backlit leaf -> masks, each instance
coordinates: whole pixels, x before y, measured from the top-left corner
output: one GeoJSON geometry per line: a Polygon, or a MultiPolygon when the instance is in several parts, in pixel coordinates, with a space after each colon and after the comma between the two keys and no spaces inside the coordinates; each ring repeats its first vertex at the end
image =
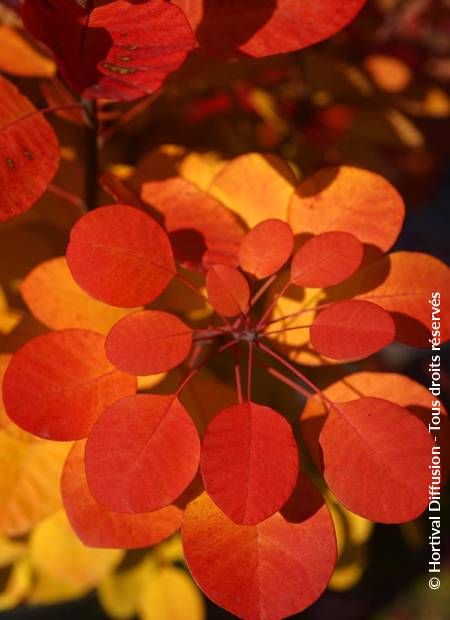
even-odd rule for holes
{"type": "Polygon", "coordinates": [[[62,509],[42,522],[32,533],[30,539],[30,555],[33,566],[40,572],[53,579],[65,582],[69,585],[89,587],[95,586],[104,576],[114,569],[123,557],[123,551],[114,549],[95,549],[87,547],[79,540],[73,531],[62,509]]]}
{"type": "Polygon", "coordinates": [[[44,116],[38,112],[26,97],[22,96],[16,87],[0,75],[0,151],[2,155],[0,166],[0,190],[2,197],[0,208],[0,222],[16,216],[28,210],[41,196],[54,176],[58,167],[60,158],[59,147],[56,135],[44,116]]]}
{"type": "Polygon", "coordinates": [[[141,198],[163,214],[165,228],[169,234],[177,260],[187,267],[208,267],[218,263],[238,267],[237,255],[240,242],[244,234],[245,228],[236,215],[207,193],[199,189],[192,183],[180,177],[144,182],[141,189],[141,198]]]}
{"type": "Polygon", "coordinates": [[[33,315],[46,326],[56,330],[75,328],[90,329],[105,335],[117,321],[128,314],[129,310],[112,306],[94,299],[85,293],[74,280],[69,270],[65,257],[58,257],[40,264],[31,271],[22,283],[20,288],[22,296],[33,315]]]}
{"type": "Polygon", "coordinates": [[[333,303],[319,313],[310,329],[310,337],[312,345],[320,354],[335,360],[346,361],[364,358],[380,350],[392,342],[395,337],[395,324],[389,313],[375,303],[352,300],[333,303]]]}
{"type": "Polygon", "coordinates": [[[224,514],[205,493],[188,505],[182,528],[183,545],[188,566],[195,579],[207,596],[216,603],[239,617],[251,620],[277,620],[301,611],[317,599],[325,588],[332,574],[336,558],[336,542],[331,516],[321,497],[312,485],[304,481],[283,513],[277,513],[260,524],[252,526],[237,525],[224,514]],[[315,561],[320,554],[320,562],[315,561]]]}
{"type": "Polygon", "coordinates": [[[405,207],[402,198],[391,184],[384,178],[371,172],[346,166],[326,168],[309,177],[298,186],[289,204],[288,220],[295,234],[316,234],[336,230],[352,233],[362,242],[386,252],[395,242],[403,224],[405,207]]]}
{"type": "Polygon", "coordinates": [[[289,200],[295,189],[296,178],[291,168],[281,159],[273,155],[263,155],[255,153],[250,153],[236,158],[226,164],[214,178],[208,190],[215,197],[243,219],[250,228],[267,219],[275,218],[286,221],[289,200]]]}
{"type": "Polygon", "coordinates": [[[168,75],[180,66],[193,46],[193,35],[185,17],[178,8],[161,0],[141,2],[118,0],[92,8],[92,3],[83,3],[70,0],[25,0],[22,12],[25,27],[37,38],[53,51],[61,73],[71,86],[85,97],[97,99],[130,100],[142,97],[155,91],[168,75]]]}
{"type": "Polygon", "coordinates": [[[37,523],[59,508],[61,502],[59,488],[59,482],[63,464],[70,446],[63,444],[51,442],[44,442],[26,443],[8,435],[4,431],[0,431],[0,467],[2,474],[0,480],[0,503],[2,507],[0,515],[0,533],[12,536],[25,534],[37,523]]]}
{"type": "Polygon", "coordinates": [[[4,406],[2,394],[2,388],[4,375],[12,357],[12,354],[0,354],[0,428],[4,430],[8,434],[22,441],[28,442],[39,441],[35,436],[23,430],[12,421],[6,413],[4,406]]]}
{"type": "Polygon", "coordinates": [[[294,245],[294,241],[292,232],[288,224],[280,220],[274,219],[268,219],[258,224],[246,235],[241,244],[239,251],[239,262],[242,269],[259,279],[267,277],[277,272],[285,263],[289,258],[292,252],[294,245]]]}
{"type": "Polygon", "coordinates": [[[16,608],[19,605],[24,601],[32,586],[33,575],[31,567],[27,558],[24,558],[15,563],[7,579],[2,592],[0,592],[0,611],[16,608]]]}
{"type": "Polygon", "coordinates": [[[247,310],[250,298],[250,290],[246,279],[238,270],[224,265],[216,265],[207,270],[206,287],[209,300],[216,311],[222,316],[231,317],[244,312],[247,310]]]}
{"type": "Polygon", "coordinates": [[[387,400],[373,397],[366,397],[343,403],[333,403],[320,434],[320,444],[323,452],[324,476],[335,496],[350,510],[372,521],[398,523],[414,519],[422,513],[428,502],[429,466],[432,452],[432,441],[423,424],[407,410],[387,400]]]}
{"type": "Polygon", "coordinates": [[[202,2],[195,0],[175,0],[175,3],[183,9],[196,33],[196,37],[200,48],[210,53],[235,56],[239,51],[247,55],[259,57],[291,51],[310,46],[331,36],[346,26],[357,14],[366,0],[348,0],[344,3],[340,3],[335,0],[278,0],[251,0],[243,3],[238,0],[210,0],[202,2]]]}
{"type": "Polygon", "coordinates": [[[192,342],[192,330],[174,315],[159,311],[145,311],[131,314],[117,323],[108,334],[105,345],[106,354],[111,362],[121,370],[136,375],[145,375],[160,374],[177,366],[188,356],[192,342]]]}
{"type": "Polygon", "coordinates": [[[3,394],[6,411],[11,419],[22,428],[40,437],[63,441],[85,437],[88,433],[92,425],[105,408],[121,397],[135,393],[136,389],[136,379],[117,370],[106,358],[103,337],[93,332],[82,330],[65,330],[40,336],[30,341],[15,353],[5,375],[3,389],[3,394]]]}
{"type": "Polygon", "coordinates": [[[448,300],[442,291],[450,290],[450,270],[443,262],[430,255],[413,252],[395,252],[364,267],[347,282],[330,292],[331,298],[353,297],[357,299],[371,301],[384,308],[392,314],[396,325],[396,338],[400,341],[413,346],[429,347],[432,310],[432,293],[441,292],[436,301],[439,305],[434,317],[441,317],[441,341],[446,341],[450,336],[450,321],[443,317],[448,317],[450,312],[448,300]]]}
{"type": "Polygon", "coordinates": [[[299,248],[292,259],[291,274],[292,283],[302,287],[317,288],[325,288],[339,283],[353,275],[360,265],[362,260],[364,250],[362,244],[353,234],[338,231],[323,233],[313,237],[299,248]]]}
{"type": "Polygon", "coordinates": [[[2,25],[0,28],[0,39],[2,43],[0,50],[0,70],[18,76],[48,78],[53,76],[56,71],[56,67],[53,61],[47,58],[33,48],[17,30],[7,25],[2,25]]]}
{"type": "Polygon", "coordinates": [[[151,217],[132,207],[121,205],[113,205],[97,209],[82,217],[72,229],[67,254],[69,268],[76,282],[90,295],[104,302],[121,307],[130,307],[142,305],[153,301],[165,288],[173,277],[175,269],[171,246],[167,235],[151,217]]]}
{"type": "Polygon", "coordinates": [[[174,396],[167,396],[143,394],[122,399],[107,409],[94,426],[88,439],[85,454],[86,473],[90,491],[98,502],[116,512],[150,512],[165,507],[179,497],[193,479],[197,471],[200,454],[200,442],[194,424],[186,411],[174,396]]]}
{"type": "Polygon", "coordinates": [[[182,511],[175,506],[168,506],[157,511],[141,514],[128,514],[112,512],[101,505],[94,499],[89,490],[85,473],[84,460],[85,440],[75,443],[66,461],[61,481],[61,487],[64,505],[69,520],[75,532],[85,545],[95,547],[118,548],[137,548],[155,545],[173,534],[181,526],[182,511]]]}
{"type": "Polygon", "coordinates": [[[237,523],[249,525],[258,523],[269,517],[282,507],[293,491],[299,471],[297,446],[291,428],[284,418],[272,409],[251,402],[230,407],[217,414],[207,429],[202,447],[201,470],[203,481],[209,495],[225,514],[237,523]]]}

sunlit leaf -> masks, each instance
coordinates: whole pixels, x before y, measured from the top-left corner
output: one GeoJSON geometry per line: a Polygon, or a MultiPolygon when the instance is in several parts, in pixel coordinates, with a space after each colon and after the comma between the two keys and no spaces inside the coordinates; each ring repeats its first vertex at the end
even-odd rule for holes
{"type": "Polygon", "coordinates": [[[311,485],[305,481],[282,513],[277,513],[260,524],[253,526],[237,525],[222,513],[207,495],[203,494],[188,506],[182,528],[183,545],[188,566],[195,579],[207,596],[216,603],[241,618],[265,618],[269,620],[277,620],[301,611],[318,598],[325,588],[332,574],[336,558],[336,543],[331,516],[321,497],[311,485]],[[320,562],[313,561],[320,552],[320,562]]]}
{"type": "Polygon", "coordinates": [[[122,307],[130,307],[142,305],[154,300],[165,288],[173,277],[175,269],[171,246],[167,235],[151,217],[132,207],[121,205],[112,205],[92,211],[80,219],[71,231],[71,237],[67,252],[67,259],[70,271],[78,284],[90,295],[105,302],[122,307]]]}
{"type": "Polygon", "coordinates": [[[196,474],[200,455],[200,443],[194,424],[186,411],[174,396],[166,396],[143,394],[122,399],[107,409],[93,427],[86,446],[85,461],[87,478],[90,490],[97,501],[116,512],[148,512],[160,509],[172,503],[185,490],[196,474]]]}
{"type": "Polygon", "coordinates": [[[94,299],[85,293],[74,280],[69,270],[65,257],[58,257],[40,264],[30,272],[21,285],[21,293],[29,309],[37,319],[50,328],[57,330],[75,328],[90,329],[103,334],[107,333],[115,323],[128,314],[129,310],[112,306],[94,299]]]}
{"type": "Polygon", "coordinates": [[[246,403],[227,408],[216,415],[208,428],[202,445],[201,470],[203,481],[209,495],[225,514],[237,523],[250,525],[258,523],[269,517],[282,507],[293,491],[299,472],[297,446],[290,427],[281,415],[269,408],[253,403],[246,403]]]}
{"type": "Polygon", "coordinates": [[[70,453],[65,464],[61,481],[61,488],[64,505],[68,518],[75,532],[85,545],[95,547],[118,548],[137,548],[150,546],[158,543],[174,533],[181,526],[182,511],[174,506],[168,506],[157,511],[141,514],[128,514],[112,512],[101,505],[94,499],[89,490],[85,474],[84,461],[85,440],[75,443],[70,453]]]}
{"type": "Polygon", "coordinates": [[[0,169],[0,189],[2,196],[0,207],[0,222],[27,211],[42,195],[55,174],[59,164],[60,157],[58,141],[53,130],[43,115],[39,113],[26,97],[22,96],[16,87],[0,75],[0,150],[2,154],[0,169]]]}
{"type": "Polygon", "coordinates": [[[268,219],[255,226],[246,236],[243,240],[239,250],[239,262],[242,269],[259,279],[267,277],[279,271],[289,258],[292,252],[294,245],[294,241],[292,232],[288,224],[280,220],[274,219],[268,219]]]}
{"type": "Polygon", "coordinates": [[[249,286],[244,276],[236,269],[223,265],[216,265],[207,270],[206,287],[209,300],[218,314],[228,317],[235,316],[247,310],[250,297],[250,291],[249,286]]]}
{"type": "Polygon", "coordinates": [[[0,50],[0,70],[18,76],[48,78],[53,76],[57,70],[54,62],[34,49],[20,33],[15,29],[4,24],[0,28],[0,39],[2,43],[0,50]]]}
{"type": "Polygon", "coordinates": [[[320,354],[335,360],[347,361],[364,358],[380,350],[392,342],[395,337],[395,324],[389,313],[375,303],[352,300],[333,303],[320,312],[310,328],[310,337],[312,345],[320,354]]]}
{"type": "Polygon", "coordinates": [[[125,372],[136,375],[147,375],[163,373],[179,365],[188,356],[192,342],[192,330],[174,315],[159,311],[144,311],[131,314],[120,321],[114,326],[108,335],[105,344],[106,355],[113,364],[125,372]]]}
{"type": "Polygon", "coordinates": [[[130,100],[142,97],[155,91],[169,74],[180,66],[193,46],[192,32],[182,12],[176,7],[161,0],[149,2],[134,2],[131,8],[129,1],[115,0],[105,5],[92,8],[92,3],[74,2],[70,0],[25,0],[22,12],[24,23],[27,29],[55,53],[55,59],[64,78],[85,97],[121,100],[130,100]],[[142,23],[152,23],[152,28],[142,28],[142,23]]]}
{"type": "Polygon", "coordinates": [[[295,234],[316,234],[336,230],[352,233],[362,242],[384,251],[388,250],[395,242],[402,227],[404,216],[404,204],[402,198],[391,184],[384,178],[374,173],[347,166],[324,168],[305,180],[297,188],[289,204],[289,222],[295,234]]]}
{"type": "Polygon", "coordinates": [[[295,254],[292,260],[291,271],[291,279],[292,283],[302,287],[317,288],[325,288],[339,283],[353,275],[360,265],[363,257],[363,245],[353,234],[342,232],[326,232],[313,237],[304,243],[295,254]]]}
{"type": "Polygon", "coordinates": [[[92,425],[105,408],[121,397],[134,393],[136,389],[136,379],[117,370],[107,359],[104,350],[104,338],[98,334],[84,330],[65,330],[40,336],[30,341],[15,353],[5,375],[3,387],[3,394],[6,411],[11,419],[20,427],[41,437],[62,440],[78,439],[86,436],[92,425]]]}

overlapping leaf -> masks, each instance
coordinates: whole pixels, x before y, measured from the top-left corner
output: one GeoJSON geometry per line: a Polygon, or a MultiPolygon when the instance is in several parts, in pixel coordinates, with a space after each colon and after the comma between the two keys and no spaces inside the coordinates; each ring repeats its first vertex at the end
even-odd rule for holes
{"type": "Polygon", "coordinates": [[[0,169],[0,189],[2,196],[0,207],[0,222],[15,217],[28,210],[42,195],[55,174],[59,164],[60,157],[58,141],[53,130],[43,115],[37,111],[27,98],[20,94],[17,88],[0,75],[0,150],[2,154],[0,169]]]}
{"type": "Polygon", "coordinates": [[[192,32],[185,17],[178,7],[160,0],[140,2],[133,0],[118,0],[95,7],[92,2],[78,2],[74,0],[25,0],[22,12],[24,23],[28,30],[54,52],[56,61],[63,76],[84,97],[96,99],[130,100],[145,96],[155,91],[168,75],[180,66],[194,45],[192,32]]]}
{"type": "Polygon", "coordinates": [[[69,440],[82,438],[87,435],[92,425],[105,408],[121,397],[136,392],[136,379],[117,370],[107,359],[104,350],[104,338],[98,334],[85,330],[65,330],[40,336],[30,341],[15,353],[5,375],[3,387],[4,404],[9,417],[22,428],[40,437],[58,440],[69,440]]]}
{"type": "Polygon", "coordinates": [[[280,414],[269,408],[249,402],[244,404],[232,406],[217,414],[207,429],[202,448],[201,467],[202,477],[208,494],[227,516],[237,523],[250,525],[258,523],[269,517],[282,507],[293,491],[298,475],[298,456],[296,443],[289,425],[280,414]]]}
{"type": "Polygon", "coordinates": [[[89,213],[79,220],[72,230],[70,242],[67,251],[67,259],[70,270],[76,282],[88,293],[95,298],[110,304],[122,307],[134,307],[153,301],[165,288],[173,277],[175,269],[171,246],[167,235],[151,217],[135,208],[123,205],[113,205],[101,208],[89,213]]]}
{"type": "Polygon", "coordinates": [[[255,226],[246,236],[242,242],[239,251],[239,263],[242,269],[259,279],[268,277],[280,270],[289,258],[293,250],[294,244],[293,234],[288,224],[280,220],[274,219],[268,219],[255,226]]]}
{"type": "Polygon", "coordinates": [[[206,284],[208,299],[218,314],[227,317],[232,317],[241,314],[247,310],[250,298],[250,291],[249,286],[245,278],[240,271],[225,265],[215,265],[209,269],[207,273],[206,284]]]}
{"type": "Polygon", "coordinates": [[[85,441],[80,441],[75,444],[66,460],[61,481],[61,487],[64,506],[69,520],[74,530],[85,545],[95,547],[118,548],[135,548],[151,546],[160,542],[174,533],[181,526],[182,511],[175,506],[168,506],[157,511],[141,514],[126,514],[113,512],[98,503],[90,493],[86,478],[84,466],[84,457],[85,441]]]}
{"type": "Polygon", "coordinates": [[[198,435],[193,422],[186,411],[174,396],[138,395],[119,400],[105,411],[93,428],[87,442],[85,454],[86,476],[91,493],[97,501],[112,510],[119,512],[151,512],[167,506],[180,496],[195,476],[199,464],[200,446],[198,435]]]}

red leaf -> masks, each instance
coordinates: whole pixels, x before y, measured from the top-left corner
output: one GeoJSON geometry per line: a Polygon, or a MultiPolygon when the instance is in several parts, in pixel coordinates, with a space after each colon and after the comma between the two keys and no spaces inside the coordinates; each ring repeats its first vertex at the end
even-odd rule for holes
{"type": "Polygon", "coordinates": [[[80,441],[74,445],[66,461],[63,471],[61,482],[61,489],[65,509],[70,522],[77,535],[85,545],[94,547],[131,549],[145,547],[157,544],[173,534],[180,527],[182,518],[182,511],[175,506],[171,505],[154,512],[139,514],[126,514],[113,512],[100,505],[92,496],[88,487],[85,473],[84,460],[85,441],[80,441]]]}
{"type": "Polygon", "coordinates": [[[201,48],[210,53],[235,56],[238,50],[247,55],[259,57],[297,50],[312,45],[333,35],[347,25],[357,14],[364,4],[365,0],[347,0],[343,3],[333,0],[245,0],[208,0],[204,2],[197,0],[175,0],[175,4],[182,8],[196,32],[196,37],[201,48]]]}
{"type": "Polygon", "coordinates": [[[330,292],[334,299],[353,297],[374,302],[391,313],[396,323],[396,337],[400,341],[413,346],[428,347],[431,334],[432,293],[440,292],[440,298],[435,300],[439,311],[434,315],[441,317],[441,341],[445,342],[450,336],[450,321],[443,319],[449,315],[450,310],[448,298],[442,292],[450,289],[450,271],[447,265],[431,255],[413,252],[396,252],[364,266],[352,279],[330,292]]]}
{"type": "Polygon", "coordinates": [[[395,337],[395,324],[389,313],[373,303],[364,301],[349,300],[347,301],[335,302],[320,312],[310,329],[311,344],[320,354],[330,358],[342,361],[347,361],[365,358],[380,350],[392,342],[395,337]]]}
{"type": "Polygon", "coordinates": [[[244,235],[244,228],[237,216],[209,194],[198,189],[195,185],[180,177],[142,183],[141,198],[163,214],[165,228],[169,233],[177,260],[188,268],[209,267],[215,264],[226,264],[231,267],[238,267],[237,254],[241,240],[244,235]]]}
{"type": "Polygon", "coordinates": [[[182,527],[182,536],[185,555],[190,571],[201,588],[209,598],[235,615],[250,620],[279,620],[301,611],[313,603],[324,590],[332,574],[336,559],[336,542],[333,524],[329,511],[316,489],[307,480],[303,480],[285,510],[254,526],[237,525],[222,513],[205,493],[187,506],[182,527]]]}
{"type": "Polygon", "coordinates": [[[84,97],[96,99],[131,100],[150,94],[160,87],[165,78],[180,66],[194,45],[193,35],[186,18],[178,8],[162,0],[155,0],[143,2],[119,0],[91,9],[92,3],[73,0],[25,0],[21,15],[27,29],[54,52],[56,61],[64,78],[84,97]]]}
{"type": "Polygon", "coordinates": [[[293,250],[294,244],[294,240],[292,232],[288,224],[278,219],[268,219],[256,225],[246,236],[243,240],[239,252],[239,261],[242,269],[260,279],[267,277],[277,272],[286,262],[289,258],[293,250]]]}
{"type": "Polygon", "coordinates": [[[117,323],[108,334],[105,345],[106,354],[112,363],[120,369],[134,375],[150,375],[165,372],[177,366],[186,358],[190,350],[192,342],[192,331],[182,321],[172,314],[160,311],[143,311],[126,316],[117,323]]]}
{"type": "Polygon", "coordinates": [[[209,495],[227,516],[239,524],[256,524],[271,516],[285,504],[294,489],[299,470],[297,446],[290,426],[282,416],[270,408],[249,402],[227,408],[219,413],[209,425],[203,442],[201,462],[201,471],[205,487],[209,495]]]}
{"type": "Polygon", "coordinates": [[[320,443],[323,453],[325,479],[336,496],[348,509],[370,520],[391,523],[406,522],[419,516],[427,506],[432,448],[433,443],[422,422],[407,410],[387,400],[371,397],[367,397],[345,403],[333,404],[320,435],[320,443]]]}
{"type": "Polygon", "coordinates": [[[295,234],[316,234],[336,230],[352,233],[362,242],[384,252],[390,249],[398,237],[403,223],[405,210],[402,198],[393,186],[384,178],[371,172],[347,166],[324,168],[305,180],[298,186],[291,199],[288,211],[288,220],[295,234]]]}
{"type": "Polygon", "coordinates": [[[246,279],[238,270],[224,265],[215,265],[208,270],[206,281],[206,286],[209,300],[216,311],[221,315],[227,317],[232,317],[245,312],[248,307],[250,296],[250,290],[246,279]]]}
{"type": "Polygon", "coordinates": [[[98,502],[112,510],[119,512],[148,512],[157,510],[168,505],[178,498],[193,479],[198,469],[200,450],[199,438],[193,422],[184,408],[174,396],[168,396],[143,394],[121,399],[105,411],[94,426],[87,442],[85,456],[86,473],[90,491],[98,502]]]}
{"type": "Polygon", "coordinates": [[[115,369],[104,354],[104,338],[94,332],[73,329],[50,333],[31,340],[15,353],[5,375],[3,390],[5,407],[10,418],[22,428],[40,437],[63,441],[83,438],[87,435],[91,427],[103,410],[119,398],[136,392],[136,379],[115,369]]]}
{"type": "Polygon", "coordinates": [[[175,273],[175,267],[170,243],[166,234],[150,216],[132,207],[121,205],[113,205],[100,208],[85,215],[73,227],[67,252],[67,261],[73,277],[82,288],[93,297],[110,304],[122,307],[134,307],[151,302],[165,289],[175,273]]]}
{"type": "Polygon", "coordinates": [[[364,249],[362,243],[353,235],[349,233],[336,231],[319,234],[304,243],[295,254],[292,260],[291,273],[291,279],[292,283],[302,287],[317,288],[325,288],[339,283],[353,275],[360,265],[363,257],[364,249]]]}
{"type": "Polygon", "coordinates": [[[0,190],[2,197],[0,205],[0,222],[19,215],[29,209],[42,195],[55,174],[60,162],[59,146],[55,133],[43,115],[39,113],[26,97],[22,96],[15,86],[0,75],[0,151],[2,155],[0,163],[0,190]]]}

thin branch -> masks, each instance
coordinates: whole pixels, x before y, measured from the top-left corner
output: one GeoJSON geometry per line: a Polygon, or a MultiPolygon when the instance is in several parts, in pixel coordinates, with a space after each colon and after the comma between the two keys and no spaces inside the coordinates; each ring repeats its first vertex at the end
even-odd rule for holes
{"type": "Polygon", "coordinates": [[[295,326],[276,330],[272,330],[264,332],[263,332],[262,336],[267,336],[267,335],[283,333],[289,331],[297,330],[302,329],[309,328],[313,325],[309,324],[307,325],[295,326]]]}
{"type": "Polygon", "coordinates": [[[175,393],[174,396],[177,397],[192,378],[196,375],[198,371],[206,365],[212,358],[226,350],[238,344],[238,341],[233,340],[227,343],[221,347],[216,351],[212,352],[206,359],[197,366],[190,371],[180,384],[175,393]]]}
{"type": "Polygon", "coordinates": [[[98,146],[97,142],[99,123],[98,124],[97,105],[95,100],[82,99],[82,101],[87,121],[85,136],[84,178],[85,186],[84,190],[85,194],[85,202],[87,211],[93,211],[98,205],[98,201],[99,187],[98,183],[99,165],[98,146]]]}
{"type": "Polygon", "coordinates": [[[47,190],[57,196],[63,199],[84,211],[86,210],[85,204],[83,199],[60,187],[51,183],[48,185],[47,190]]]}
{"type": "Polygon", "coordinates": [[[314,394],[310,393],[293,380],[290,379],[274,368],[255,358],[255,364],[266,370],[270,374],[279,380],[293,389],[300,394],[309,399],[314,394]]]}
{"type": "Polygon", "coordinates": [[[291,285],[291,281],[289,280],[275,296],[263,314],[257,325],[258,330],[264,324],[265,320],[271,313],[274,309],[280,299],[289,287],[291,285]]]}
{"type": "Polygon", "coordinates": [[[237,348],[233,348],[232,351],[233,351],[234,369],[236,382],[236,386],[239,404],[243,404],[243,394],[242,389],[241,372],[240,367],[239,352],[237,348]]]}
{"type": "Polygon", "coordinates": [[[248,343],[248,354],[247,377],[247,401],[250,402],[252,394],[251,395],[252,389],[252,381],[253,359],[253,341],[249,340],[248,343]]]}
{"type": "Polygon", "coordinates": [[[254,306],[255,304],[260,298],[274,282],[278,274],[274,274],[263,284],[252,298],[250,302],[250,306],[254,306]]]}

